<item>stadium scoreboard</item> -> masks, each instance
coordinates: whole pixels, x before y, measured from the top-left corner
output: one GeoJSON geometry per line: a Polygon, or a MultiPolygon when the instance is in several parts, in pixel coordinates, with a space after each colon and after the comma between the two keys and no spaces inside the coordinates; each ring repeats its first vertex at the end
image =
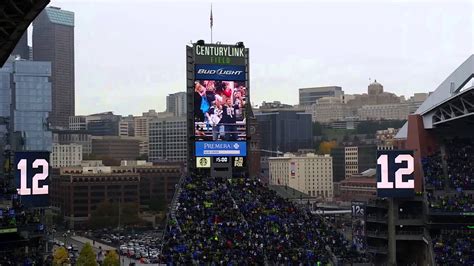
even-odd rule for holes
{"type": "Polygon", "coordinates": [[[44,207],[49,206],[49,188],[51,168],[50,165],[50,153],[42,151],[22,151],[15,153],[14,168],[13,167],[18,198],[26,207],[44,207]]]}
{"type": "Polygon", "coordinates": [[[414,166],[414,158],[412,150],[382,150],[377,152],[377,196],[380,197],[394,198],[405,197],[413,197],[415,193],[414,166]]]}
{"type": "Polygon", "coordinates": [[[187,47],[187,87],[189,107],[193,109],[188,114],[188,132],[191,138],[189,157],[194,161],[191,165],[201,169],[211,168],[211,172],[216,167],[220,169],[231,168],[238,172],[245,171],[248,142],[247,116],[250,102],[249,98],[248,55],[249,50],[241,42],[234,45],[220,44],[210,44],[199,41],[187,47]]]}

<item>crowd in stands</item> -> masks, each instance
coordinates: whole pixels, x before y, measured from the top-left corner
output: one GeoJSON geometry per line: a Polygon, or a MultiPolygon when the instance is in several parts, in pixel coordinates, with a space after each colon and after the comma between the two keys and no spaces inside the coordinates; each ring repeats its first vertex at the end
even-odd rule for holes
{"type": "Polygon", "coordinates": [[[366,249],[367,248],[366,241],[366,234],[365,221],[362,219],[353,219],[352,224],[352,241],[357,250],[361,251],[366,249]]]}
{"type": "MultiPolygon", "coordinates": [[[[431,187],[436,190],[427,192],[428,204],[432,211],[451,212],[474,212],[474,197],[471,190],[474,190],[474,144],[473,139],[464,139],[456,138],[444,141],[445,154],[438,153],[423,159],[422,162],[425,179],[425,183],[427,190],[431,187]],[[446,172],[443,171],[443,162],[446,167],[446,172]]],[[[474,231],[460,232],[449,229],[433,237],[433,249],[435,256],[435,261],[437,265],[474,265],[474,231]]]]}
{"type": "Polygon", "coordinates": [[[0,254],[0,265],[5,266],[13,266],[22,265],[26,266],[41,265],[52,265],[52,261],[50,260],[44,260],[42,254],[38,252],[32,252],[31,251],[29,255],[23,254],[15,254],[14,252],[10,251],[8,252],[6,251],[0,254]]]}
{"type": "Polygon", "coordinates": [[[340,260],[348,262],[365,261],[365,257],[358,254],[353,246],[335,229],[326,224],[322,218],[309,212],[280,197],[273,191],[263,186],[258,180],[250,179],[215,179],[195,177],[188,177],[184,182],[176,213],[176,219],[169,223],[165,234],[162,259],[164,263],[200,264],[213,262],[221,264],[245,265],[250,264],[279,264],[302,263],[311,265],[326,264],[336,257],[340,260]]]}
{"type": "MultiPolygon", "coordinates": [[[[41,219],[40,221],[41,214],[39,210],[31,210],[25,209],[21,206],[15,208],[15,207],[4,209],[0,208],[0,228],[15,228],[19,226],[34,225],[41,225],[41,219]]],[[[40,226],[37,230],[42,230],[45,228],[40,226]]]]}
{"type": "Polygon", "coordinates": [[[444,232],[437,236],[433,238],[433,248],[435,259],[437,265],[474,265],[474,231],[468,231],[461,232],[449,230],[451,231],[444,232]]]}
{"type": "Polygon", "coordinates": [[[457,190],[474,190],[474,144],[472,139],[454,139],[446,142],[446,146],[448,174],[449,185],[453,188],[457,190]]]}
{"type": "Polygon", "coordinates": [[[474,198],[469,190],[474,190],[474,144],[472,139],[464,139],[457,138],[444,141],[445,151],[444,157],[439,152],[426,158],[422,159],[422,163],[425,177],[425,184],[427,188],[433,187],[436,191],[428,193],[428,199],[429,207],[436,210],[451,212],[470,212],[474,211],[474,198]],[[443,174],[443,161],[445,162],[447,173],[443,174]],[[444,190],[444,194],[438,190],[444,190]]]}
{"type": "Polygon", "coordinates": [[[431,186],[438,190],[444,190],[446,182],[446,177],[443,173],[442,160],[439,152],[424,159],[422,159],[422,165],[424,170],[425,182],[425,186],[431,186]]]}
{"type": "Polygon", "coordinates": [[[454,139],[445,141],[444,145],[446,149],[446,154],[443,158],[439,152],[435,154],[422,159],[422,163],[424,171],[425,183],[428,186],[433,186],[436,190],[441,190],[445,189],[446,185],[450,188],[458,191],[467,190],[474,190],[474,144],[472,139],[460,139],[456,138],[454,139]],[[443,159],[446,161],[447,169],[447,176],[443,172],[443,159]]]}
{"type": "Polygon", "coordinates": [[[461,192],[461,193],[450,194],[446,194],[435,196],[431,193],[426,194],[431,208],[443,211],[452,212],[474,212],[474,198],[473,194],[466,194],[461,192]]]}

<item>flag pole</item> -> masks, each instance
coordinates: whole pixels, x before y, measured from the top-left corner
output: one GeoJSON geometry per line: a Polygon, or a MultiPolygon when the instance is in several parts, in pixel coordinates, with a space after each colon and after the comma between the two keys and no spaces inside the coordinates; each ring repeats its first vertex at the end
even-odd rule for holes
{"type": "Polygon", "coordinates": [[[211,43],[213,43],[213,21],[212,6],[212,2],[211,4],[210,19],[210,23],[211,39],[211,43]]]}

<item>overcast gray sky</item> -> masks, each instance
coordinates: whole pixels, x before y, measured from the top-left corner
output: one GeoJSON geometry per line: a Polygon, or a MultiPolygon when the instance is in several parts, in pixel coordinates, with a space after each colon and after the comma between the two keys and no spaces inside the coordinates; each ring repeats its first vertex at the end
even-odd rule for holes
{"type": "MultiPolygon", "coordinates": [[[[473,1],[463,1],[443,1],[433,2],[396,1],[304,2],[281,2],[276,3],[248,1],[242,2],[213,1],[214,31],[214,41],[225,43],[235,43],[242,40],[250,50],[250,60],[251,99],[253,104],[276,100],[292,104],[298,104],[298,88],[314,86],[340,85],[346,93],[364,93],[371,77],[384,85],[385,90],[409,96],[416,92],[427,92],[434,89],[459,65],[474,51],[474,12],[473,1]]],[[[149,109],[164,110],[166,94],[185,90],[185,45],[200,38],[210,42],[209,19],[210,1],[175,2],[147,1],[52,0],[50,4],[75,12],[76,114],[86,114],[110,110],[122,115],[133,114],[137,115],[149,109]]]]}

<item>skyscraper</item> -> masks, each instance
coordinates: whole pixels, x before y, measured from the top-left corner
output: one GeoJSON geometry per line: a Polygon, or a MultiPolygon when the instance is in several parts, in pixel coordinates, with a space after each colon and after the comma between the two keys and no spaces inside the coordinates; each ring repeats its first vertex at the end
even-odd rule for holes
{"type": "Polygon", "coordinates": [[[30,58],[30,53],[28,43],[28,39],[27,35],[28,35],[27,31],[25,31],[17,44],[11,54],[15,56],[19,56],[23,59],[29,60],[30,58]]]}
{"type": "Polygon", "coordinates": [[[271,152],[295,152],[299,149],[313,149],[313,129],[312,125],[311,114],[304,113],[298,110],[285,109],[277,110],[271,109],[255,115],[258,122],[258,127],[262,137],[260,145],[261,149],[271,152]]]}
{"type": "Polygon", "coordinates": [[[166,101],[166,112],[173,113],[175,117],[176,116],[184,116],[186,113],[186,93],[184,92],[176,92],[178,93],[171,94],[167,96],[166,101]]]}
{"type": "Polygon", "coordinates": [[[74,83],[75,79],[74,70],[74,12],[63,10],[57,7],[46,7],[38,16],[33,23],[33,60],[38,61],[51,61],[52,73],[51,79],[52,87],[52,111],[49,118],[50,123],[54,127],[59,127],[68,128],[69,117],[75,115],[75,88],[74,83]]]}
{"type": "MultiPolygon", "coordinates": [[[[18,133],[22,140],[20,147],[15,147],[19,150],[51,151],[52,145],[52,134],[48,127],[47,121],[48,115],[51,110],[51,83],[48,81],[51,74],[51,66],[50,62],[36,62],[24,60],[15,60],[9,59],[0,71],[0,117],[7,118],[13,123],[13,127],[9,131],[18,133]]],[[[4,140],[6,129],[3,125],[0,129],[0,139],[4,140]]]]}
{"type": "Polygon", "coordinates": [[[186,130],[187,122],[185,117],[166,117],[162,118],[155,118],[149,121],[149,155],[148,157],[150,161],[155,162],[163,160],[185,162],[187,158],[187,141],[186,130]]]}

